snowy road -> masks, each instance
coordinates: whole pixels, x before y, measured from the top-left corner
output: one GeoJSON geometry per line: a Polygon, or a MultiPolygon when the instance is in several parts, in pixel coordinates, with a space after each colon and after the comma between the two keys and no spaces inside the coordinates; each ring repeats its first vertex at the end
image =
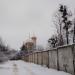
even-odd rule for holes
{"type": "Polygon", "coordinates": [[[23,61],[9,61],[3,64],[0,64],[0,75],[71,75],[69,74],[64,72],[58,71],[55,70],[42,67],[40,65],[36,65],[31,63],[27,63],[23,61]]]}

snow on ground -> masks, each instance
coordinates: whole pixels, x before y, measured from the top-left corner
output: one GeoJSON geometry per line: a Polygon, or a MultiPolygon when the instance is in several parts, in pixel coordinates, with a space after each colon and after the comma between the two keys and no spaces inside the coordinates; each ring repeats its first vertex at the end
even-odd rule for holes
{"type": "Polygon", "coordinates": [[[9,61],[3,64],[0,64],[0,75],[71,75],[71,74],[60,71],[54,70],[55,69],[50,69],[43,67],[42,66],[31,63],[23,62],[25,61],[9,61]]]}

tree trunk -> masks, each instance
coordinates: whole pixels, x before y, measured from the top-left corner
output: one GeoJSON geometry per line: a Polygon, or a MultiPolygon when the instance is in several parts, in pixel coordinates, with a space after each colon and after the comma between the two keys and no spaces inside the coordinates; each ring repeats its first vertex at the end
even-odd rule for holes
{"type": "Polygon", "coordinates": [[[68,45],[69,43],[68,32],[68,27],[66,27],[66,39],[68,45]]]}
{"type": "Polygon", "coordinates": [[[75,43],[75,18],[74,20],[74,30],[73,39],[73,43],[75,43]]]}

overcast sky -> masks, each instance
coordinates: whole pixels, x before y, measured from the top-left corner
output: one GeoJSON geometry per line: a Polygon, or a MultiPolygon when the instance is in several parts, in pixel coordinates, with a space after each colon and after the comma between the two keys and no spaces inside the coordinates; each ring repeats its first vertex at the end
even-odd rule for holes
{"type": "Polygon", "coordinates": [[[24,41],[29,37],[29,32],[31,35],[31,37],[34,33],[37,38],[38,44],[46,45],[47,43],[48,38],[53,34],[55,30],[53,25],[52,24],[52,17],[54,13],[58,8],[60,3],[66,4],[69,8],[70,9],[74,10],[75,6],[75,0],[0,0],[0,35],[7,44],[11,46],[10,47],[15,49],[19,49],[23,42],[24,41]]]}

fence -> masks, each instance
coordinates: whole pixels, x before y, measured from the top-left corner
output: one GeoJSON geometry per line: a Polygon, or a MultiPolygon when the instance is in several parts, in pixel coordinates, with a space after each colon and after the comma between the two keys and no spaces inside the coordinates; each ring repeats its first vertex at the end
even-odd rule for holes
{"type": "Polygon", "coordinates": [[[63,71],[70,73],[73,75],[75,75],[75,44],[67,46],[65,46],[56,48],[56,49],[49,50],[45,51],[37,52],[32,53],[26,56],[25,56],[24,60],[28,61],[29,62],[36,63],[34,64],[39,64],[44,66],[48,66],[46,67],[51,68],[63,71]]]}

